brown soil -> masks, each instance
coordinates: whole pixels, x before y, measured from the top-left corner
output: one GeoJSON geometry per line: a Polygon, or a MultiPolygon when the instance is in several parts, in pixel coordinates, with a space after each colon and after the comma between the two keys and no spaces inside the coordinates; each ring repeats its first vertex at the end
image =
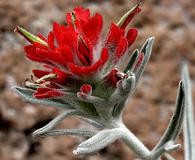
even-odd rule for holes
{"type": "MultiPolygon", "coordinates": [[[[46,34],[52,26],[53,21],[64,23],[65,18],[64,13],[70,11],[74,6],[81,5],[88,7],[94,12],[99,12],[104,15],[104,27],[107,29],[111,21],[117,21],[122,14],[126,12],[135,1],[123,0],[104,1],[100,0],[93,1],[87,0],[76,0],[72,1],[68,0],[25,0],[1,0],[0,3],[0,160],[77,160],[81,159],[86,160],[131,160],[136,157],[122,142],[118,141],[108,147],[95,155],[77,158],[71,152],[82,139],[67,137],[53,137],[42,139],[33,139],[31,136],[32,131],[42,126],[50,121],[59,111],[49,107],[30,104],[23,101],[13,91],[11,87],[15,85],[22,85],[25,79],[30,76],[32,68],[39,66],[25,59],[22,47],[24,44],[24,40],[13,32],[16,25],[19,25],[34,33],[40,32],[46,34]]],[[[180,78],[181,61],[185,60],[189,61],[190,73],[194,90],[195,70],[195,9],[195,4],[193,0],[148,0],[142,3],[142,11],[136,18],[131,25],[139,28],[139,37],[132,49],[141,46],[147,37],[152,36],[156,37],[153,53],[142,80],[137,89],[136,93],[131,99],[128,106],[125,111],[124,118],[125,123],[133,133],[137,135],[143,142],[147,146],[151,149],[158,141],[167,125],[173,111],[177,88],[180,78]]],[[[59,127],[68,128],[81,125],[77,119],[72,118],[64,121],[59,127]]],[[[174,155],[179,160],[183,160],[183,146],[179,151],[175,152],[174,155]]],[[[182,134],[178,141],[182,143],[182,134]]]]}

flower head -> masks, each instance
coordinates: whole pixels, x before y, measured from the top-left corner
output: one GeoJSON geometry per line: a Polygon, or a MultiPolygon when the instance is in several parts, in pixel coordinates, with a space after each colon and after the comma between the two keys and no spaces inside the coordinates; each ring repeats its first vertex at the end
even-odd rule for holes
{"type": "Polygon", "coordinates": [[[129,95],[135,87],[148,58],[145,52],[149,52],[147,47],[152,45],[152,40],[146,42],[141,50],[135,50],[131,57],[129,57],[129,49],[136,39],[138,32],[136,28],[127,29],[127,26],[136,14],[140,12],[141,10],[138,4],[129,11],[121,18],[117,24],[112,22],[108,31],[105,37],[102,36],[103,19],[101,15],[97,13],[91,17],[89,9],[85,9],[81,7],[77,7],[71,12],[66,15],[66,19],[67,25],[61,25],[56,22],[53,24],[53,28],[49,33],[47,38],[40,34],[36,36],[17,26],[16,31],[21,34],[30,44],[25,46],[24,48],[27,58],[33,61],[43,64],[43,69],[34,69],[31,81],[27,80],[25,86],[25,94],[21,94],[26,96],[26,90],[30,90],[28,100],[33,100],[33,102],[39,102],[43,103],[48,101],[64,103],[70,107],[78,110],[78,105],[80,112],[102,117],[101,111],[99,111],[101,107],[105,107],[104,112],[104,116],[110,111],[111,117],[116,114],[114,112],[122,113],[117,109],[124,105],[129,95]],[[129,60],[129,63],[125,63],[129,60]]]}
{"type": "Polygon", "coordinates": [[[31,43],[24,48],[27,58],[33,61],[43,64],[43,69],[34,69],[31,81],[27,80],[25,84],[25,88],[16,87],[17,92],[27,100],[31,102],[48,105],[56,107],[63,108],[65,111],[44,127],[34,132],[34,135],[57,135],[64,134],[79,135],[92,137],[97,132],[76,129],[74,130],[52,131],[56,124],[65,118],[72,115],[76,115],[95,126],[104,130],[93,137],[87,141],[81,144],[74,153],[79,154],[90,153],[101,149],[121,136],[119,127],[121,127],[121,114],[128,98],[133,92],[142,74],[150,56],[153,43],[153,38],[149,38],[140,50],[136,49],[130,56],[129,54],[130,48],[136,39],[137,35],[137,29],[133,28],[127,29],[127,26],[131,21],[135,15],[141,11],[138,4],[121,18],[118,23],[111,23],[109,30],[105,37],[102,36],[103,20],[101,15],[97,13],[93,16],[90,15],[90,11],[81,7],[76,7],[72,12],[67,14],[66,19],[67,25],[61,25],[55,22],[52,29],[46,38],[40,34],[36,36],[17,26],[16,31],[25,37],[31,43]],[[100,137],[106,138],[106,142],[102,142],[100,137]]]}
{"type": "Polygon", "coordinates": [[[31,44],[24,47],[24,49],[27,57],[31,60],[44,64],[44,70],[33,70],[33,74],[39,80],[35,82],[36,84],[36,90],[34,94],[35,98],[48,98],[66,95],[62,91],[79,91],[80,87],[86,83],[92,87],[96,85],[97,81],[103,81],[106,83],[115,87],[117,82],[123,77],[118,76],[119,69],[117,69],[121,62],[122,57],[124,57],[130,47],[137,37],[137,29],[133,28],[125,30],[128,24],[137,13],[141,10],[138,5],[137,5],[125,15],[126,17],[120,20],[118,24],[112,23],[106,37],[102,37],[103,20],[101,15],[97,13],[93,16],[90,15],[90,11],[81,7],[76,7],[72,12],[67,14],[66,19],[67,25],[65,26],[57,23],[53,23],[53,28],[45,39],[41,34],[34,36],[18,26],[15,30],[23,35],[31,44]]]}

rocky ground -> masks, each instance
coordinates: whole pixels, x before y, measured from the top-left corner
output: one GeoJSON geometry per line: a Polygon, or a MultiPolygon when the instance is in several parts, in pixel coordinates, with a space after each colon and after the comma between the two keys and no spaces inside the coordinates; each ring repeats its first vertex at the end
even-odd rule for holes
{"type": "MultiPolygon", "coordinates": [[[[42,139],[33,139],[31,136],[32,131],[42,126],[50,121],[59,111],[52,108],[39,105],[35,105],[24,102],[15,94],[11,88],[15,85],[23,85],[25,79],[31,75],[31,69],[38,66],[29,61],[25,58],[23,50],[24,40],[13,32],[14,28],[19,25],[34,33],[40,32],[46,35],[51,28],[54,21],[65,23],[65,13],[73,9],[74,6],[81,5],[85,7],[89,7],[93,13],[98,12],[104,15],[104,27],[106,32],[111,21],[115,22],[137,1],[121,0],[104,1],[102,0],[73,0],[75,1],[65,0],[1,0],[0,3],[0,160],[103,160],[132,160],[136,157],[122,142],[118,141],[108,147],[95,155],[77,158],[71,152],[81,140],[76,138],[68,137],[53,137],[42,139]]],[[[180,79],[180,74],[181,64],[183,60],[187,60],[189,64],[192,81],[193,90],[195,93],[195,22],[195,3],[191,0],[148,0],[141,3],[142,11],[136,18],[131,25],[139,28],[139,36],[132,49],[141,46],[147,37],[152,36],[156,37],[153,53],[141,82],[139,85],[135,94],[131,99],[125,111],[124,118],[125,123],[143,142],[147,146],[151,148],[157,143],[165,128],[170,118],[174,108],[177,86],[180,79]]],[[[83,125],[75,117],[64,121],[59,127],[69,128],[83,125]]],[[[175,152],[174,155],[179,160],[183,160],[183,146],[179,151],[175,152]]],[[[182,135],[180,135],[179,140],[182,144],[182,135]]]]}

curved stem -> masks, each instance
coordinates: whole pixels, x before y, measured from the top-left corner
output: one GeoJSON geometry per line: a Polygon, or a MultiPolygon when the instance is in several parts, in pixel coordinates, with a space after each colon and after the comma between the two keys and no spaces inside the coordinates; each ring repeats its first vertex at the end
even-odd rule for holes
{"type": "Polygon", "coordinates": [[[123,133],[122,135],[122,139],[135,154],[137,154],[138,157],[142,160],[161,160],[161,157],[165,152],[162,153],[160,152],[156,154],[155,154],[148,149],[132,132],[122,123],[121,122],[119,127],[123,133]]]}
{"type": "Polygon", "coordinates": [[[33,131],[33,136],[41,136],[39,135],[44,134],[51,130],[56,126],[67,117],[70,116],[74,115],[78,115],[82,113],[80,111],[72,110],[66,110],[63,112],[51,121],[46,125],[43,127],[39,129],[34,132],[33,131]]]}
{"type": "Polygon", "coordinates": [[[137,156],[143,160],[152,160],[147,158],[150,157],[151,153],[147,148],[133,133],[124,125],[123,125],[120,127],[123,132],[123,136],[122,138],[123,140],[129,147],[130,148],[137,154],[137,156]]]}

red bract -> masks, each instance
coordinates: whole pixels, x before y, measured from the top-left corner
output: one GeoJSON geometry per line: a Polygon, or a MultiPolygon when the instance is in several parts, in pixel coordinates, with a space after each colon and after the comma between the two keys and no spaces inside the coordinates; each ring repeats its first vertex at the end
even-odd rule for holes
{"type": "Polygon", "coordinates": [[[92,91],[92,86],[87,84],[85,84],[81,86],[80,90],[83,94],[90,95],[92,91]]]}
{"type": "Polygon", "coordinates": [[[64,93],[57,90],[46,88],[38,88],[36,92],[34,94],[35,97],[38,98],[46,98],[57,97],[65,95],[64,94],[64,93]]]}
{"type": "MultiPolygon", "coordinates": [[[[128,49],[136,39],[137,35],[137,30],[134,28],[129,29],[126,33],[125,29],[126,27],[132,19],[140,10],[138,5],[118,24],[112,23],[106,38],[102,38],[102,29],[103,23],[102,16],[97,13],[91,17],[89,9],[84,9],[80,7],[75,8],[73,12],[67,14],[66,19],[67,23],[66,27],[55,22],[52,29],[46,38],[39,34],[38,37],[32,35],[19,27],[16,30],[26,38],[31,44],[24,47],[27,56],[30,60],[46,64],[48,67],[44,70],[33,70],[34,75],[38,78],[42,78],[46,83],[51,82],[51,84],[47,84],[47,86],[55,86],[53,84],[60,84],[56,86],[63,86],[71,91],[71,85],[75,86],[74,82],[78,82],[77,86],[78,90],[86,81],[92,83],[92,79],[96,79],[101,78],[109,80],[114,87],[120,78],[117,77],[116,70],[112,70],[120,61],[121,57],[125,55],[128,49]],[[49,75],[54,73],[57,77],[50,79],[47,75],[49,75]],[[110,76],[107,79],[106,76],[110,76]],[[47,78],[43,77],[47,76],[47,78]]],[[[60,96],[62,92],[54,91],[50,88],[39,88],[35,94],[35,97],[40,98],[46,98],[60,96]]]]}

